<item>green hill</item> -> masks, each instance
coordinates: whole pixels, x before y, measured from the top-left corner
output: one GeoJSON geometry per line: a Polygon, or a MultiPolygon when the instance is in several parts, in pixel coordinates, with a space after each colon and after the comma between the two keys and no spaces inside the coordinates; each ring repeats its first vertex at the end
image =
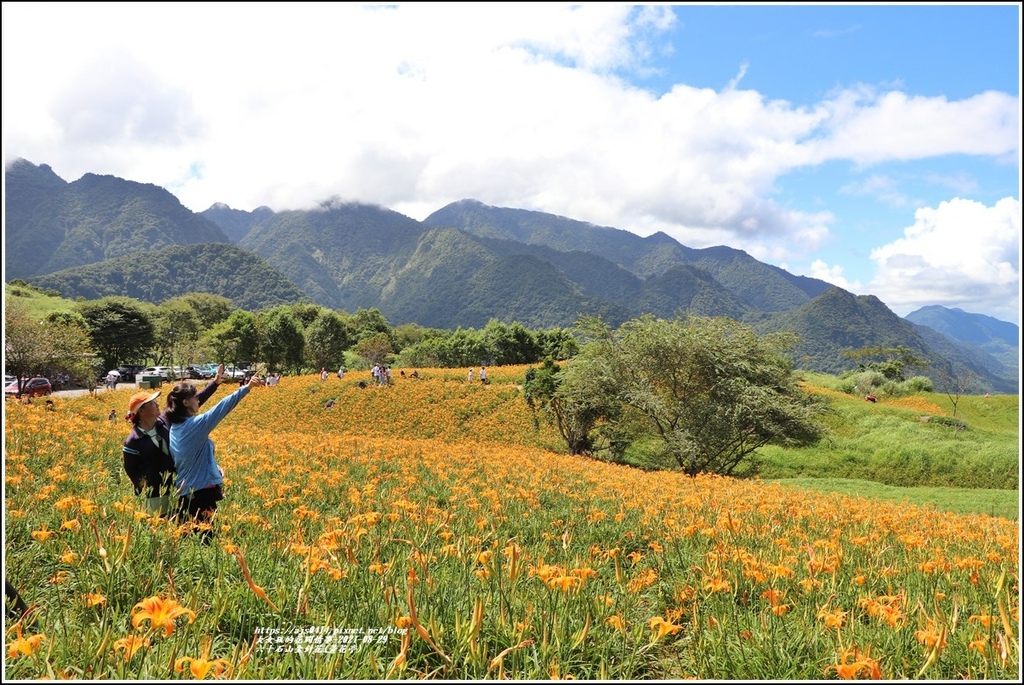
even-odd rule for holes
{"type": "Polygon", "coordinates": [[[153,303],[192,292],[206,292],[227,297],[238,307],[252,311],[276,305],[309,300],[304,293],[279,272],[261,259],[237,247],[221,243],[202,244],[170,247],[56,272],[26,280],[32,285],[58,291],[65,297],[91,300],[114,295],[122,295],[153,303]]]}

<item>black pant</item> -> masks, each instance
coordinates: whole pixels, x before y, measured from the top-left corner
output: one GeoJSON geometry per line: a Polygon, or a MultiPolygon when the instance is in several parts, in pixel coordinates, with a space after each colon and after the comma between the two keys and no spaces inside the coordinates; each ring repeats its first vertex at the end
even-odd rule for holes
{"type": "MultiPolygon", "coordinates": [[[[179,497],[177,515],[184,522],[191,521],[195,523],[210,523],[217,508],[217,502],[223,498],[223,489],[222,485],[218,485],[191,492],[193,493],[179,497]]],[[[204,532],[204,537],[212,537],[212,529],[204,532]]]]}

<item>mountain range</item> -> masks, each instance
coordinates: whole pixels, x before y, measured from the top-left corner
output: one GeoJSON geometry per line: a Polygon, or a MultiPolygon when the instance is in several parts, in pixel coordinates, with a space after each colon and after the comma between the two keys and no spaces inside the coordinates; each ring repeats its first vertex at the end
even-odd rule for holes
{"type": "Polygon", "coordinates": [[[744,321],[760,332],[792,330],[801,340],[793,355],[798,367],[838,374],[854,365],[841,351],[853,348],[905,346],[932,363],[922,372],[938,382],[970,374],[980,389],[1017,393],[1019,330],[1015,324],[935,305],[900,318],[874,296],[856,296],[819,279],[794,275],[727,246],[693,249],[660,232],[648,237],[538,211],[494,207],[469,199],[451,203],[420,221],[379,206],[328,199],[312,210],[274,211],[265,207],[243,212],[219,203],[200,213],[189,211],[165,188],[91,173],[69,184],[49,167],[18,159],[5,168],[5,279],[18,278],[73,298],[124,295],[155,303],[194,290],[229,296],[238,307],[251,310],[304,299],[338,310],[378,308],[391,324],[413,323],[432,328],[480,328],[493,318],[534,328],[568,327],[583,314],[597,314],[613,326],[644,313],[666,318],[683,311],[744,321]]]}

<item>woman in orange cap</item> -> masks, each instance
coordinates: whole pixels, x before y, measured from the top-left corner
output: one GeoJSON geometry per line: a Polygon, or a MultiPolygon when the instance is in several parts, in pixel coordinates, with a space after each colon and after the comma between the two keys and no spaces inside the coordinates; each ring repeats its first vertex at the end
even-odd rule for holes
{"type": "MultiPolygon", "coordinates": [[[[134,487],[136,495],[145,495],[146,510],[151,514],[166,517],[173,511],[171,494],[174,490],[174,464],[169,447],[169,424],[166,412],[161,413],[157,401],[161,390],[137,392],[130,399],[126,418],[133,426],[123,445],[122,451],[125,470],[134,487]]],[[[214,394],[221,381],[223,370],[221,366],[212,382],[206,385],[196,396],[200,405],[214,394]]]]}

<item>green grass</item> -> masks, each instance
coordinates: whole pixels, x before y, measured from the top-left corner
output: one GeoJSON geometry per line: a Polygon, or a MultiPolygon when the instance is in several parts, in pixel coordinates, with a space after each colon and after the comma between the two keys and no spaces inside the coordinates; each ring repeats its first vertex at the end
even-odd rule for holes
{"type": "Polygon", "coordinates": [[[34,287],[29,286],[5,284],[5,301],[16,301],[25,306],[31,316],[42,318],[51,313],[58,311],[69,311],[74,309],[75,301],[58,296],[48,294],[34,287]]]}
{"type": "Polygon", "coordinates": [[[831,492],[857,497],[888,501],[922,507],[932,506],[938,510],[962,514],[986,514],[1019,521],[1020,507],[1020,493],[1016,490],[970,489],[935,487],[903,487],[889,486],[869,481],[837,478],[795,478],[774,480],[781,485],[820,492],[831,492]]]}

